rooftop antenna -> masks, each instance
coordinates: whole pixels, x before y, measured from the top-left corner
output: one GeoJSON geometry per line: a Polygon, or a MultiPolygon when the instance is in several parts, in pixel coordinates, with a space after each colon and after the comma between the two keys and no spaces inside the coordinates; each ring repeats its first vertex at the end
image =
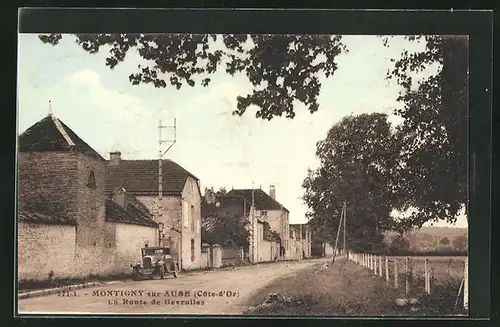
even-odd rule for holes
{"type": "Polygon", "coordinates": [[[163,157],[172,147],[176,142],[176,118],[173,119],[173,125],[162,125],[162,121],[160,119],[158,127],[159,135],[159,142],[158,140],[159,146],[159,180],[158,178],[159,186],[158,190],[159,192],[159,199],[162,200],[162,190],[163,192],[162,183],[162,163],[163,157]],[[169,139],[162,139],[162,129],[169,129],[173,130],[173,138],[169,139]],[[166,151],[163,148],[163,144],[168,144],[166,151]]]}
{"type": "MultiPolygon", "coordinates": [[[[159,138],[158,143],[159,147],[158,158],[158,200],[159,198],[158,205],[158,217],[161,222],[163,222],[162,218],[163,216],[162,204],[163,188],[163,177],[162,179],[163,173],[162,169],[163,163],[163,157],[172,147],[176,142],[176,118],[174,118],[173,125],[162,125],[162,121],[160,119],[158,126],[159,138]],[[173,129],[173,138],[169,139],[162,139],[162,129],[173,129]],[[163,144],[168,144],[166,151],[163,148],[163,144]]],[[[159,245],[161,245],[162,238],[160,234],[159,245]]]]}

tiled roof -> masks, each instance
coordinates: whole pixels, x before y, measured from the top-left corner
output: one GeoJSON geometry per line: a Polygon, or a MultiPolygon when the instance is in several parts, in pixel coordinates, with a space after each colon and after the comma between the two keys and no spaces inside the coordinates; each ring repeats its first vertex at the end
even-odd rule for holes
{"type": "Polygon", "coordinates": [[[208,203],[203,199],[201,206],[202,218],[218,212],[222,212],[230,210],[246,215],[250,209],[250,204],[241,196],[229,195],[225,194],[218,197],[215,201],[219,203],[219,207],[214,203],[208,203]]]}
{"type": "Polygon", "coordinates": [[[261,189],[233,189],[226,194],[232,196],[240,196],[244,198],[248,203],[252,203],[252,192],[254,192],[254,202],[256,210],[279,210],[283,209],[287,212],[290,212],[285,207],[275,200],[265,192],[261,189]]]}
{"type": "Polygon", "coordinates": [[[53,116],[49,115],[30,127],[19,136],[19,152],[37,152],[60,151],[76,151],[101,160],[105,160],[103,157],[73,132],[68,126],[58,119],[53,116]]]}
{"type": "Polygon", "coordinates": [[[56,215],[46,213],[42,213],[34,210],[23,208],[19,208],[17,217],[18,221],[30,223],[50,224],[59,225],[77,225],[76,221],[73,219],[59,215],[55,214],[56,215]]]}
{"type": "MultiPolygon", "coordinates": [[[[122,187],[129,193],[136,195],[158,195],[158,160],[121,160],[116,164],[108,161],[106,167],[106,191],[109,195],[117,187],[122,187]]],[[[181,195],[188,176],[198,180],[195,176],[176,163],[170,160],[163,160],[162,172],[163,174],[162,186],[164,195],[181,195]]]]}
{"type": "Polygon", "coordinates": [[[130,204],[125,208],[114,202],[112,200],[106,199],[105,207],[105,211],[106,221],[116,222],[130,224],[145,226],[158,227],[158,224],[153,220],[151,216],[146,214],[135,206],[130,204]]]}

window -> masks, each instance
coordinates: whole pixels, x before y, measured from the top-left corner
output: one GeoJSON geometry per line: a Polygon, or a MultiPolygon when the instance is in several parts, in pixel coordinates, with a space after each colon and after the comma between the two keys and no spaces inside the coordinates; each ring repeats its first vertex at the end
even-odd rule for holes
{"type": "Polygon", "coordinates": [[[95,189],[96,187],[95,175],[93,171],[91,170],[89,173],[87,187],[92,188],[90,189],[95,189]]]}
{"type": "Polygon", "coordinates": [[[194,261],[195,259],[195,240],[193,239],[191,239],[191,261],[194,261]]]}

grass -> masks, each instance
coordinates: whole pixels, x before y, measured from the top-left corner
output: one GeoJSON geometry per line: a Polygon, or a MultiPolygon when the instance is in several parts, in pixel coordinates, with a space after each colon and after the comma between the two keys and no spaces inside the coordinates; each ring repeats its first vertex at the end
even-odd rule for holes
{"type": "Polygon", "coordinates": [[[403,307],[396,305],[395,300],[399,298],[404,298],[404,284],[397,289],[387,285],[385,280],[372,274],[368,269],[346,260],[339,260],[332,264],[328,263],[326,269],[320,269],[321,265],[310,268],[279,280],[259,291],[248,304],[253,307],[246,312],[247,315],[255,315],[272,316],[276,315],[295,316],[409,316],[420,315],[435,316],[456,314],[463,313],[453,309],[459,285],[453,279],[451,283],[445,281],[435,287],[435,293],[430,296],[420,295],[416,296],[419,300],[418,311],[412,311],[410,307],[403,307]]]}
{"type": "Polygon", "coordinates": [[[253,315],[324,316],[366,315],[370,316],[389,315],[394,314],[394,299],[397,293],[392,288],[388,288],[378,277],[370,275],[367,270],[351,262],[344,260],[339,260],[332,264],[328,263],[328,269],[321,270],[320,265],[316,265],[310,269],[303,270],[296,274],[279,280],[257,293],[250,304],[256,307],[246,313],[253,315]],[[270,293],[276,293],[285,297],[267,306],[257,305],[264,302],[270,293]]]}

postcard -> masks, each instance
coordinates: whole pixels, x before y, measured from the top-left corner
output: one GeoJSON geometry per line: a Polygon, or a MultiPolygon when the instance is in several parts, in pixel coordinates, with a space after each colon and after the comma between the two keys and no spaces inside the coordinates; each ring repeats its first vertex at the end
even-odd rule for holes
{"type": "Polygon", "coordinates": [[[467,316],[469,303],[468,252],[468,138],[469,37],[465,35],[235,34],[171,33],[19,33],[18,57],[18,187],[17,238],[18,314],[23,315],[197,315],[276,316],[467,316]]]}

